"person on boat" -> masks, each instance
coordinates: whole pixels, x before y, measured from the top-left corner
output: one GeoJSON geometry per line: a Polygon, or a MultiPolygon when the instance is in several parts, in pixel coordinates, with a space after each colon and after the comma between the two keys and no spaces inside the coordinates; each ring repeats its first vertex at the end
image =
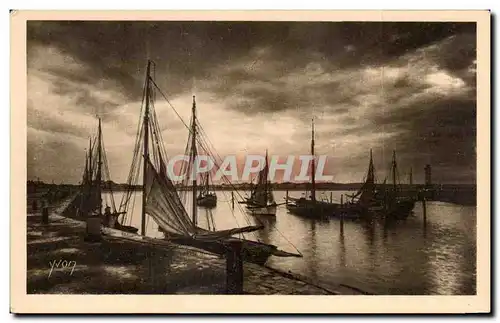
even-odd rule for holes
{"type": "Polygon", "coordinates": [[[109,206],[107,205],[106,205],[104,213],[105,220],[105,224],[110,227],[113,227],[111,210],[109,206]]]}

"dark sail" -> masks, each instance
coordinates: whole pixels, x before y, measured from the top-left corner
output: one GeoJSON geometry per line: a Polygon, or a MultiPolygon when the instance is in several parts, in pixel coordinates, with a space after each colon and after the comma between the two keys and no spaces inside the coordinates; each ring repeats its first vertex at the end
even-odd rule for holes
{"type": "Polygon", "coordinates": [[[168,234],[187,236],[200,240],[218,240],[229,237],[236,234],[255,231],[261,229],[263,226],[250,226],[218,231],[210,231],[197,227],[189,217],[178,195],[174,185],[168,177],[160,176],[149,160],[146,165],[146,172],[148,175],[145,180],[146,194],[146,214],[152,217],[162,230],[168,234]]]}
{"type": "Polygon", "coordinates": [[[265,163],[263,169],[259,173],[256,185],[254,187],[251,193],[250,200],[252,204],[260,206],[265,206],[274,203],[274,196],[270,188],[270,184],[268,180],[269,168],[267,150],[266,152],[265,163]]]}

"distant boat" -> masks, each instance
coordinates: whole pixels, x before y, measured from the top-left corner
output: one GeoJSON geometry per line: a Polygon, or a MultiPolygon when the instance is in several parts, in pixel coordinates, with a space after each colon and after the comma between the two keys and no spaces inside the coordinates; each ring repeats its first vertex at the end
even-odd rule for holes
{"type": "Polygon", "coordinates": [[[85,155],[85,167],[77,199],[79,200],[76,216],[79,217],[85,218],[95,213],[100,213],[99,209],[101,208],[102,202],[100,191],[100,181],[99,179],[100,175],[99,167],[94,167],[93,161],[97,159],[97,152],[95,157],[94,155],[94,148],[96,143],[92,144],[92,138],[89,139],[89,148],[85,155]]]}
{"type": "Polygon", "coordinates": [[[414,208],[416,201],[416,199],[414,195],[403,194],[401,186],[397,181],[397,170],[396,153],[394,150],[393,153],[391,167],[392,187],[388,188],[385,184],[383,191],[376,195],[375,194],[375,199],[382,207],[378,212],[387,219],[393,219],[397,220],[406,219],[410,214],[414,208]]]}
{"type": "Polygon", "coordinates": [[[369,164],[366,177],[364,182],[361,188],[354,194],[350,195],[346,194],[346,197],[350,198],[350,200],[346,205],[350,207],[355,208],[360,215],[365,218],[369,218],[372,212],[376,212],[382,210],[383,207],[379,201],[375,197],[378,192],[376,189],[375,170],[373,160],[372,150],[370,148],[370,155],[369,164]]]}
{"type": "Polygon", "coordinates": [[[197,205],[200,206],[208,208],[215,208],[217,204],[217,197],[215,192],[210,190],[209,179],[209,173],[206,173],[201,176],[204,180],[204,184],[197,197],[197,205]]]}
{"type": "Polygon", "coordinates": [[[252,189],[250,197],[246,199],[244,203],[248,212],[252,215],[266,215],[275,216],[277,209],[277,204],[275,200],[270,181],[268,179],[269,170],[268,159],[268,154],[266,149],[265,163],[264,167],[259,173],[256,185],[252,189]]]}
{"type": "Polygon", "coordinates": [[[311,176],[311,189],[309,197],[293,198],[287,197],[286,206],[289,213],[305,217],[318,218],[322,218],[336,216],[342,216],[347,218],[352,217],[356,218],[359,217],[359,212],[353,207],[339,203],[334,203],[331,201],[318,200],[316,196],[316,190],[315,175],[316,169],[315,164],[315,160],[314,121],[312,123],[311,150],[312,159],[311,176]]]}
{"type": "Polygon", "coordinates": [[[138,229],[132,226],[122,225],[117,218],[125,213],[117,211],[111,186],[111,180],[109,177],[107,181],[102,180],[103,174],[110,177],[109,169],[105,152],[101,127],[101,120],[99,117],[98,126],[98,133],[95,139],[96,143],[92,144],[92,138],[89,145],[89,151],[86,157],[85,169],[82,182],[82,189],[80,195],[81,201],[79,211],[80,215],[84,217],[95,216],[102,218],[104,226],[131,233],[137,233],[138,229]],[[103,214],[102,210],[103,202],[102,192],[102,188],[107,182],[109,186],[109,197],[111,206],[107,205],[106,206],[103,214]],[[97,163],[96,168],[92,163],[97,163]],[[93,159],[93,154],[97,155],[93,159]]]}
{"type": "Polygon", "coordinates": [[[355,206],[364,218],[381,217],[385,219],[406,219],[413,209],[415,204],[415,199],[413,195],[408,196],[403,193],[400,187],[397,183],[397,170],[396,155],[394,151],[391,167],[391,175],[393,180],[393,184],[390,188],[386,185],[387,179],[385,179],[381,186],[381,189],[377,189],[375,179],[375,171],[373,163],[372,151],[370,149],[370,161],[366,179],[362,187],[354,195],[347,195],[351,200],[350,205],[355,206]]]}
{"type": "MultiPolygon", "coordinates": [[[[215,208],[217,204],[217,196],[214,190],[211,190],[210,185],[210,172],[207,172],[200,174],[201,180],[201,184],[198,190],[197,181],[193,181],[193,188],[194,196],[196,196],[196,205],[207,208],[215,208]],[[195,193],[198,192],[198,195],[195,193]]],[[[190,162],[187,166],[193,167],[195,160],[199,157],[198,150],[198,144],[196,141],[196,128],[199,123],[198,119],[196,115],[196,103],[193,96],[192,121],[188,141],[190,144],[187,148],[189,151],[190,162]]],[[[193,169],[187,169],[188,173],[191,174],[193,169]]]]}
{"type": "MultiPolygon", "coordinates": [[[[136,181],[141,159],[143,160],[143,180],[142,187],[143,191],[140,234],[144,236],[146,232],[146,216],[151,217],[158,225],[166,240],[179,244],[190,246],[201,249],[220,255],[225,255],[231,242],[241,242],[243,260],[263,265],[271,255],[283,257],[301,257],[302,255],[282,251],[276,246],[246,239],[233,237],[233,235],[261,230],[264,225],[251,225],[242,227],[218,230],[214,227],[207,229],[199,227],[196,198],[197,194],[197,181],[195,176],[191,187],[193,199],[192,208],[192,218],[188,215],[187,210],[174,184],[167,174],[165,160],[166,154],[157,117],[154,110],[154,96],[151,92],[154,87],[163,95],[151,76],[152,61],[148,61],[143,101],[145,105],[142,126],[138,128],[137,139],[128,183],[129,187],[136,181]],[[151,141],[148,135],[152,136],[151,141]]],[[[192,117],[192,124],[189,128],[191,137],[189,141],[192,147],[196,147],[198,130],[196,115],[196,104],[193,96],[192,117]]],[[[127,192],[122,201],[121,210],[126,211],[130,204],[131,192],[127,192]]],[[[191,157],[188,167],[192,167],[193,160],[191,157]]]]}

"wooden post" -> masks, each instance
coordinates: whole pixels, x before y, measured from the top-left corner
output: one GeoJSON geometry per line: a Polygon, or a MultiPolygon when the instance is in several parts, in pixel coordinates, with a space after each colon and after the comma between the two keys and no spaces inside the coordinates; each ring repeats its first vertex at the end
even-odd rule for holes
{"type": "Polygon", "coordinates": [[[422,200],[423,212],[423,219],[425,225],[426,223],[427,212],[426,209],[426,200],[425,195],[422,200]]]}
{"type": "Polygon", "coordinates": [[[94,242],[98,242],[102,240],[101,229],[102,222],[101,218],[97,216],[91,216],[86,219],[86,234],[84,240],[85,241],[94,242]]]}
{"type": "Polygon", "coordinates": [[[289,192],[287,188],[286,193],[286,195],[285,200],[286,200],[285,204],[288,205],[289,197],[289,192]]]}
{"type": "Polygon", "coordinates": [[[152,245],[148,245],[147,248],[147,254],[146,252],[147,257],[146,261],[149,267],[148,276],[149,274],[148,280],[149,284],[148,289],[154,292],[161,292],[165,287],[165,279],[166,275],[165,268],[163,264],[164,259],[159,251],[152,245]]]}
{"type": "Polygon", "coordinates": [[[334,202],[333,201],[333,192],[330,192],[330,203],[334,202]]]}
{"type": "Polygon", "coordinates": [[[42,223],[45,224],[49,224],[49,216],[48,207],[44,206],[46,207],[43,207],[42,212],[42,223]]]}
{"type": "MultiPolygon", "coordinates": [[[[341,218],[340,216],[341,220],[340,222],[341,228],[341,232],[343,235],[344,227],[344,213],[342,209],[341,211],[341,218]]],[[[344,204],[343,203],[343,194],[341,194],[341,208],[343,208],[344,204]]]]}
{"type": "Polygon", "coordinates": [[[242,242],[238,240],[229,242],[226,254],[226,294],[243,294],[243,267],[242,246],[242,242]]]}

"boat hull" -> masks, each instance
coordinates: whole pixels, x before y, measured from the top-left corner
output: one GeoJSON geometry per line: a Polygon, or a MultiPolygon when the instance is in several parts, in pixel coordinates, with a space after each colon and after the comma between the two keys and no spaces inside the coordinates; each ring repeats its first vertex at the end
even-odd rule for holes
{"type": "Polygon", "coordinates": [[[207,195],[200,197],[197,198],[197,205],[200,206],[208,208],[212,208],[216,207],[217,203],[217,199],[216,195],[210,194],[211,195],[207,195]]]}
{"type": "Polygon", "coordinates": [[[275,204],[273,205],[269,205],[264,207],[258,206],[247,205],[247,212],[252,215],[263,215],[276,216],[277,209],[277,205],[275,204]]]}
{"type": "Polygon", "coordinates": [[[315,218],[344,217],[342,218],[358,218],[362,217],[363,211],[361,208],[356,205],[345,205],[334,203],[330,203],[319,201],[313,202],[309,200],[305,201],[300,201],[300,200],[295,203],[287,205],[287,209],[289,213],[304,217],[315,218]]]}
{"type": "Polygon", "coordinates": [[[117,224],[119,225],[115,225],[114,229],[130,233],[137,233],[139,229],[132,226],[128,226],[124,225],[117,224]]]}
{"type": "Polygon", "coordinates": [[[177,244],[184,245],[207,251],[208,252],[221,256],[225,256],[228,251],[228,246],[231,241],[242,241],[242,255],[243,261],[260,265],[264,265],[272,254],[277,248],[276,246],[245,239],[232,238],[221,241],[201,241],[187,237],[178,236],[174,237],[167,237],[164,239],[177,244]]]}
{"type": "Polygon", "coordinates": [[[385,216],[386,219],[397,220],[403,220],[407,218],[409,218],[408,217],[412,211],[415,205],[415,201],[411,199],[401,199],[403,200],[398,200],[390,204],[387,210],[384,210],[385,216]]]}

